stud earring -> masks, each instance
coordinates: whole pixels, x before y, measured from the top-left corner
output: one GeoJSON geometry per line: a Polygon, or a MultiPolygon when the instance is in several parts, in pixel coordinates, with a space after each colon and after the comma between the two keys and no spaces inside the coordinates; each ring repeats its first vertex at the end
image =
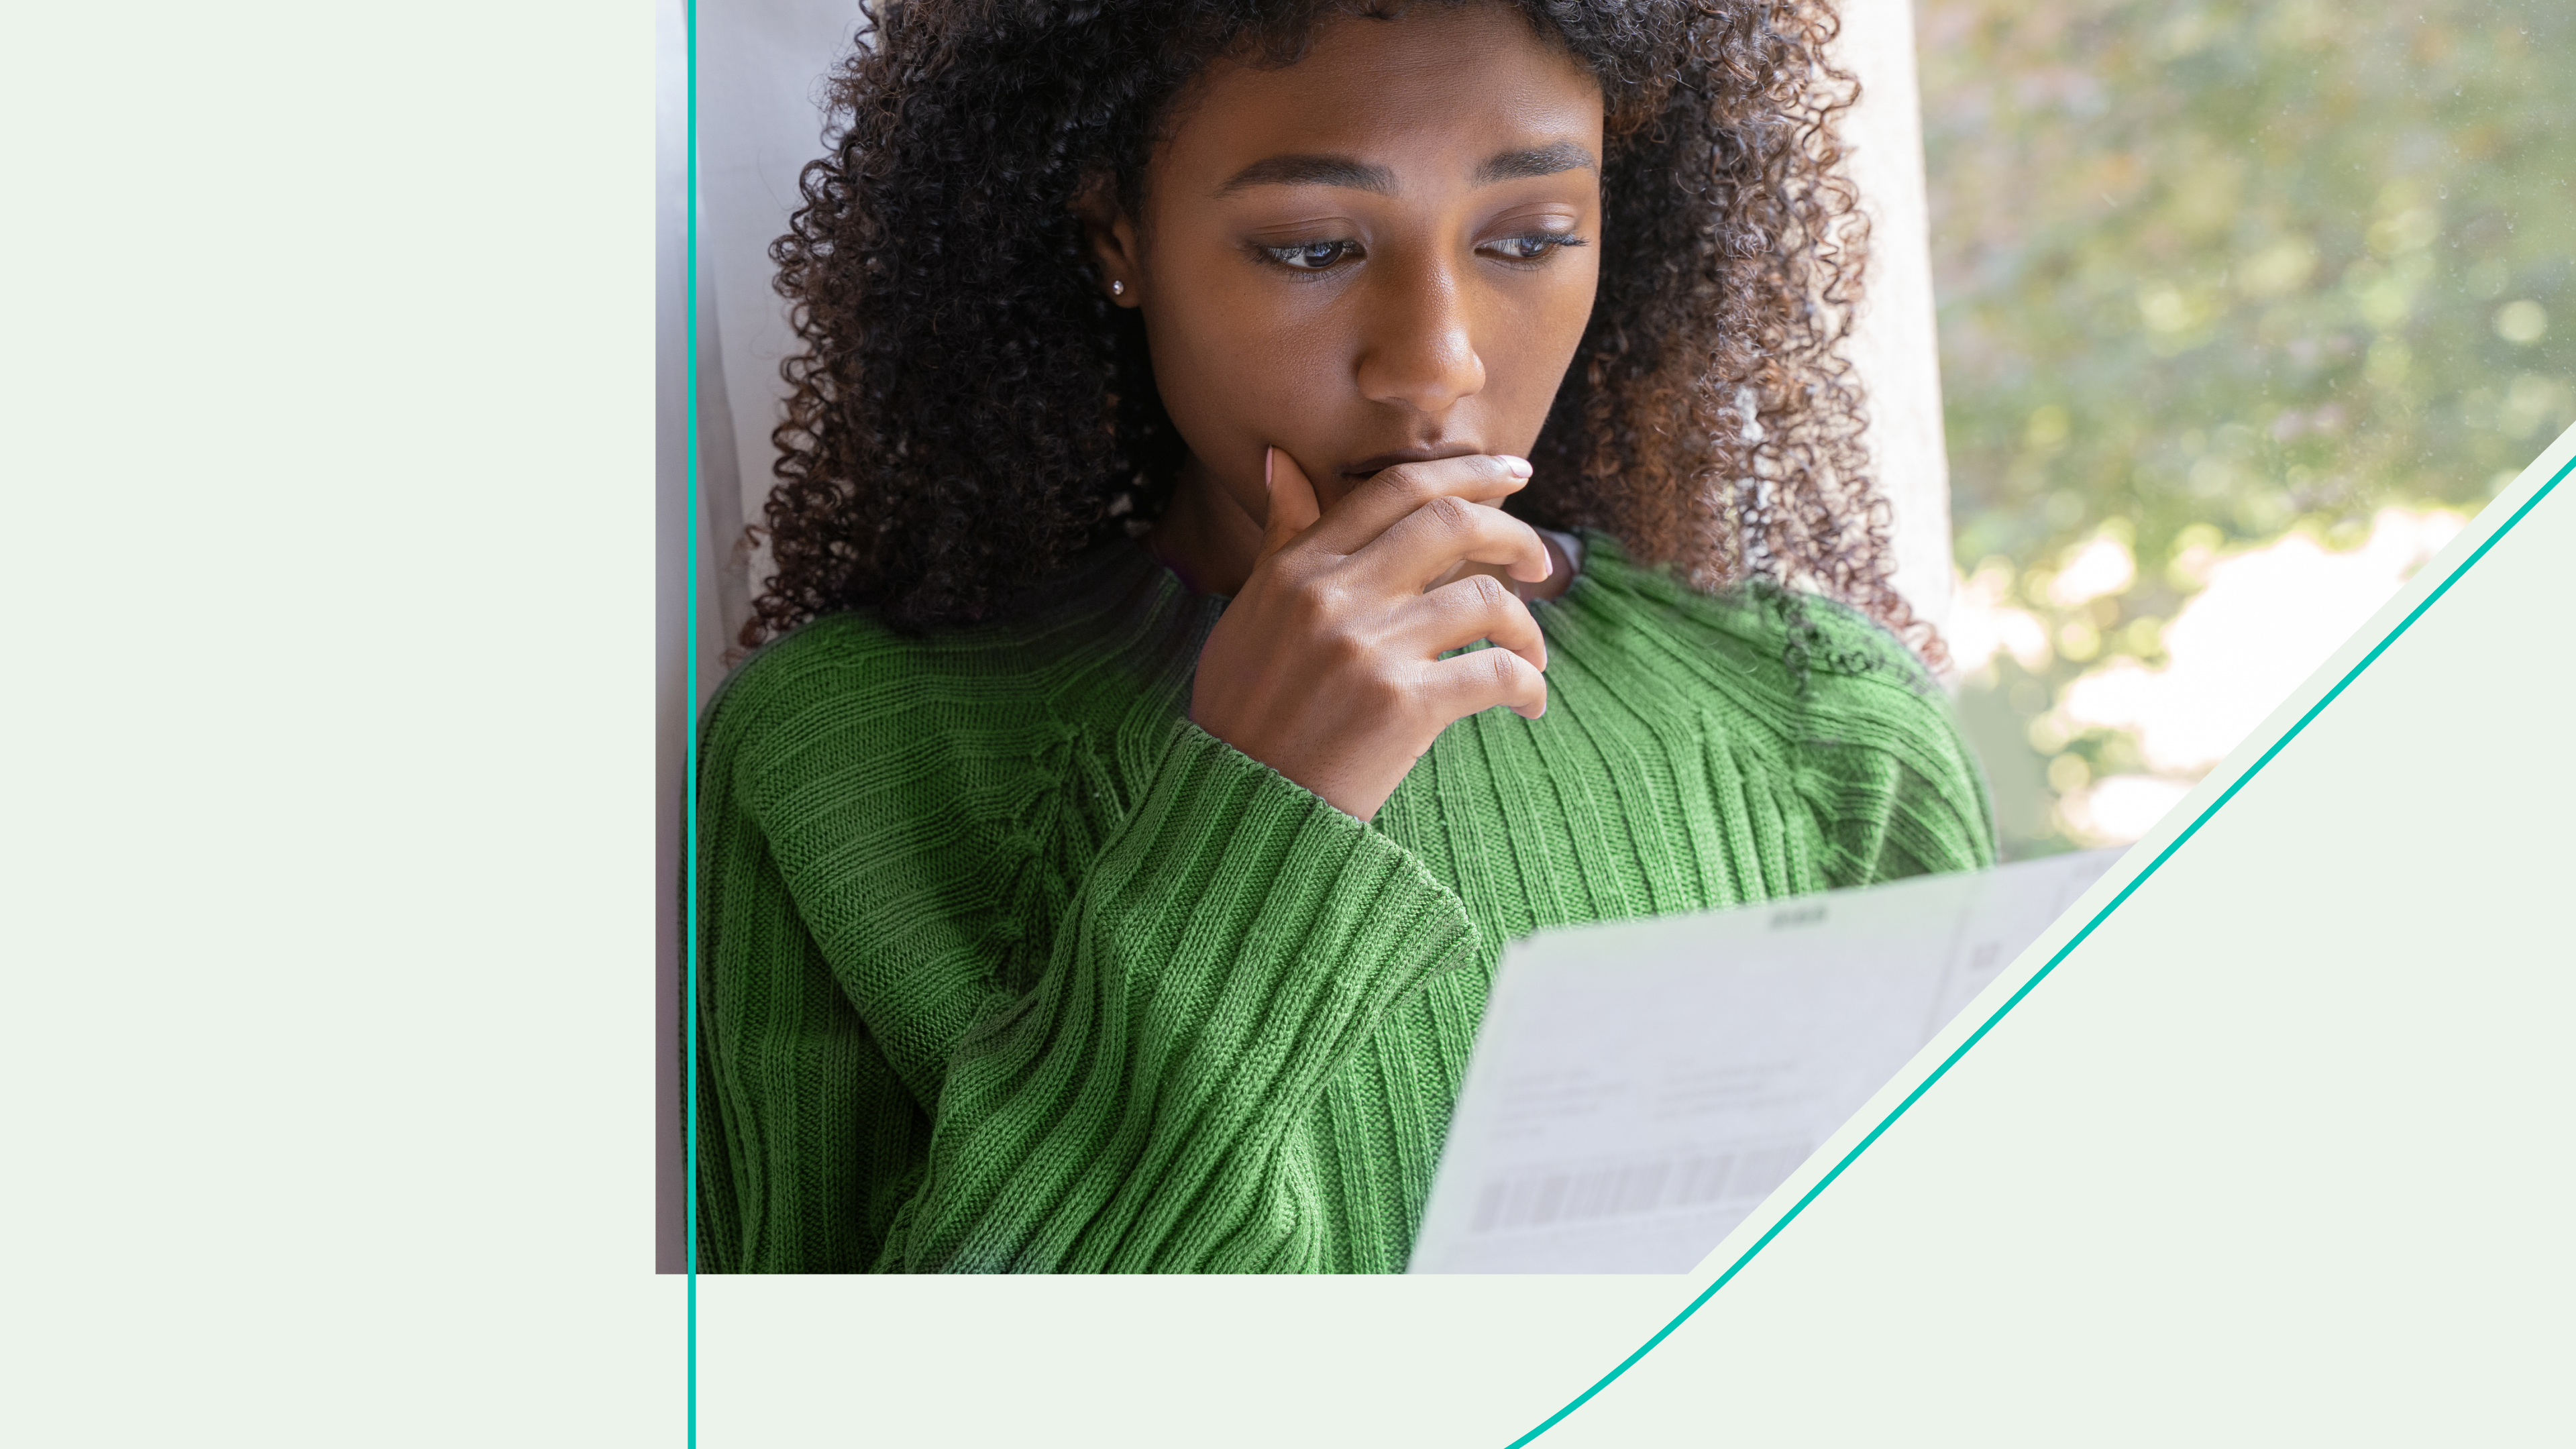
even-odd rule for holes
{"type": "Polygon", "coordinates": [[[1123,280],[1112,280],[1110,288],[1113,296],[1121,296],[1125,290],[1123,280]]]}

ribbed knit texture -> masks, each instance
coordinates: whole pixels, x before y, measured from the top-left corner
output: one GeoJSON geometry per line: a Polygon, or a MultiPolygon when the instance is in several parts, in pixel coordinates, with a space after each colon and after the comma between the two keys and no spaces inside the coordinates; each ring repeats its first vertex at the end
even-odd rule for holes
{"type": "Polygon", "coordinates": [[[1187,723],[1190,671],[1223,601],[1191,595],[1132,544],[1102,550],[1057,584],[1045,613],[1004,627],[906,639],[855,615],[819,620],[759,654],[729,681],[707,725],[702,771],[701,1267],[709,1271],[997,1270],[1394,1271],[1405,1265],[1502,943],[1542,927],[1720,906],[1992,862],[1989,802],[1941,695],[1895,641],[1840,606],[1746,593],[1710,598],[1633,564],[1599,534],[1564,597],[1534,607],[1549,642],[1550,709],[1535,723],[1498,709],[1453,724],[1367,825],[1187,723]]]}

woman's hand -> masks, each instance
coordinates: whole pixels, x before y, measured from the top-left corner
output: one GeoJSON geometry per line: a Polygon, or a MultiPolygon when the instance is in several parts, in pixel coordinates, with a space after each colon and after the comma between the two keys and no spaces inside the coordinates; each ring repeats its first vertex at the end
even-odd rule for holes
{"type": "Polygon", "coordinates": [[[1499,704],[1535,719],[1546,709],[1545,642],[1526,606],[1493,574],[1472,573],[1424,592],[1461,563],[1498,564],[1523,581],[1549,577],[1550,556],[1534,529],[1487,504],[1519,490],[1531,472],[1523,459],[1478,455],[1399,465],[1374,474],[1322,514],[1310,481],[1284,451],[1269,450],[1269,515],[1253,570],[1201,649],[1190,714],[1201,727],[1355,817],[1370,820],[1448,723],[1499,704]],[[1444,660],[1438,656],[1482,639],[1497,646],[1444,660]]]}

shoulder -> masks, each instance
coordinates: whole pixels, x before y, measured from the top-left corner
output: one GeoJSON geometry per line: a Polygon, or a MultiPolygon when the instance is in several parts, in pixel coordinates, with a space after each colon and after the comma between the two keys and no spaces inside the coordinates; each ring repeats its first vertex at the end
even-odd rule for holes
{"type": "MultiPolygon", "coordinates": [[[[972,674],[958,650],[944,641],[906,636],[868,615],[852,613],[819,618],[763,646],[733,671],[709,706],[701,739],[708,761],[724,760],[736,775],[772,776],[792,769],[799,757],[849,749],[895,730],[943,686],[972,674]]],[[[1000,704],[1014,693],[1007,670],[987,692],[1000,704]]]]}
{"type": "Polygon", "coordinates": [[[1566,597],[1568,619],[1605,649],[1633,656],[1637,664],[1699,676],[1770,715],[1820,725],[1848,715],[1899,720],[1944,734],[1952,733],[1946,696],[1924,665],[1903,642],[1861,612],[1836,600],[1760,582],[1713,593],[1697,590],[1668,572],[1635,564],[1612,538],[1588,534],[1584,574],[1566,597]]]}
{"type": "Polygon", "coordinates": [[[1177,584],[1122,554],[1088,559],[1067,573],[1048,604],[997,623],[923,633],[904,632],[867,613],[843,613],[820,618],[763,647],[735,670],[708,709],[702,736],[702,778],[709,788],[728,788],[753,805],[830,783],[881,794],[910,784],[947,789],[970,777],[990,778],[1042,762],[1063,740],[1157,685],[1185,621],[1177,584]]]}
{"type": "Polygon", "coordinates": [[[1764,584],[1705,594],[1666,573],[1635,565],[1611,540],[1588,539],[1586,579],[1566,595],[1567,623],[1590,654],[1674,707],[1692,709],[1712,737],[1721,737],[1730,769],[1808,802],[1825,833],[1848,859],[1834,872],[1839,883],[1988,863],[1992,857],[1991,813],[1981,770],[1957,726],[1946,692],[1903,642],[1857,610],[1836,601],[1764,584]]]}

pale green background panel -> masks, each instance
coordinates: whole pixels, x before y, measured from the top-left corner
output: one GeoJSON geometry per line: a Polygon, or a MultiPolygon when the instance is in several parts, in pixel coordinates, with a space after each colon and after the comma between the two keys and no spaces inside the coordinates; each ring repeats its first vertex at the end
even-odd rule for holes
{"type": "MultiPolygon", "coordinates": [[[[650,13],[589,4],[403,11],[157,6],[34,10],[6,113],[29,146],[4,259],[27,286],[8,381],[23,659],[5,741],[22,770],[7,858],[15,1046],[0,1062],[21,1119],[6,1221],[26,1250],[11,1285],[10,1428],[40,1444],[678,1444],[681,1285],[649,1275],[651,955],[652,702],[650,13]]],[[[2556,592],[2572,542],[2564,496],[2540,512],[2075,958],[1673,1341],[1543,1443],[2100,1440],[2142,1423],[2163,1437],[2368,1437],[2485,1440],[2565,1363],[2563,934],[2514,936],[2564,874],[2568,783],[2546,765],[2568,712],[2556,592]]],[[[1012,1442],[1140,1444],[1503,1443],[1597,1377],[1690,1295],[1690,1281],[711,1283],[707,1443],[1012,1442]],[[900,1394],[921,1405],[910,1440],[862,1405],[900,1394]]]]}
{"type": "Polygon", "coordinates": [[[0,1318],[0,1438],[24,1446],[676,1446],[683,1409],[680,1284],[651,1278],[654,517],[653,16],[615,0],[414,6],[145,3],[11,6],[0,122],[13,143],[0,267],[11,287],[0,369],[11,688],[0,726],[10,785],[0,812],[0,1088],[11,1108],[0,1222],[13,1249],[0,1318]]]}

